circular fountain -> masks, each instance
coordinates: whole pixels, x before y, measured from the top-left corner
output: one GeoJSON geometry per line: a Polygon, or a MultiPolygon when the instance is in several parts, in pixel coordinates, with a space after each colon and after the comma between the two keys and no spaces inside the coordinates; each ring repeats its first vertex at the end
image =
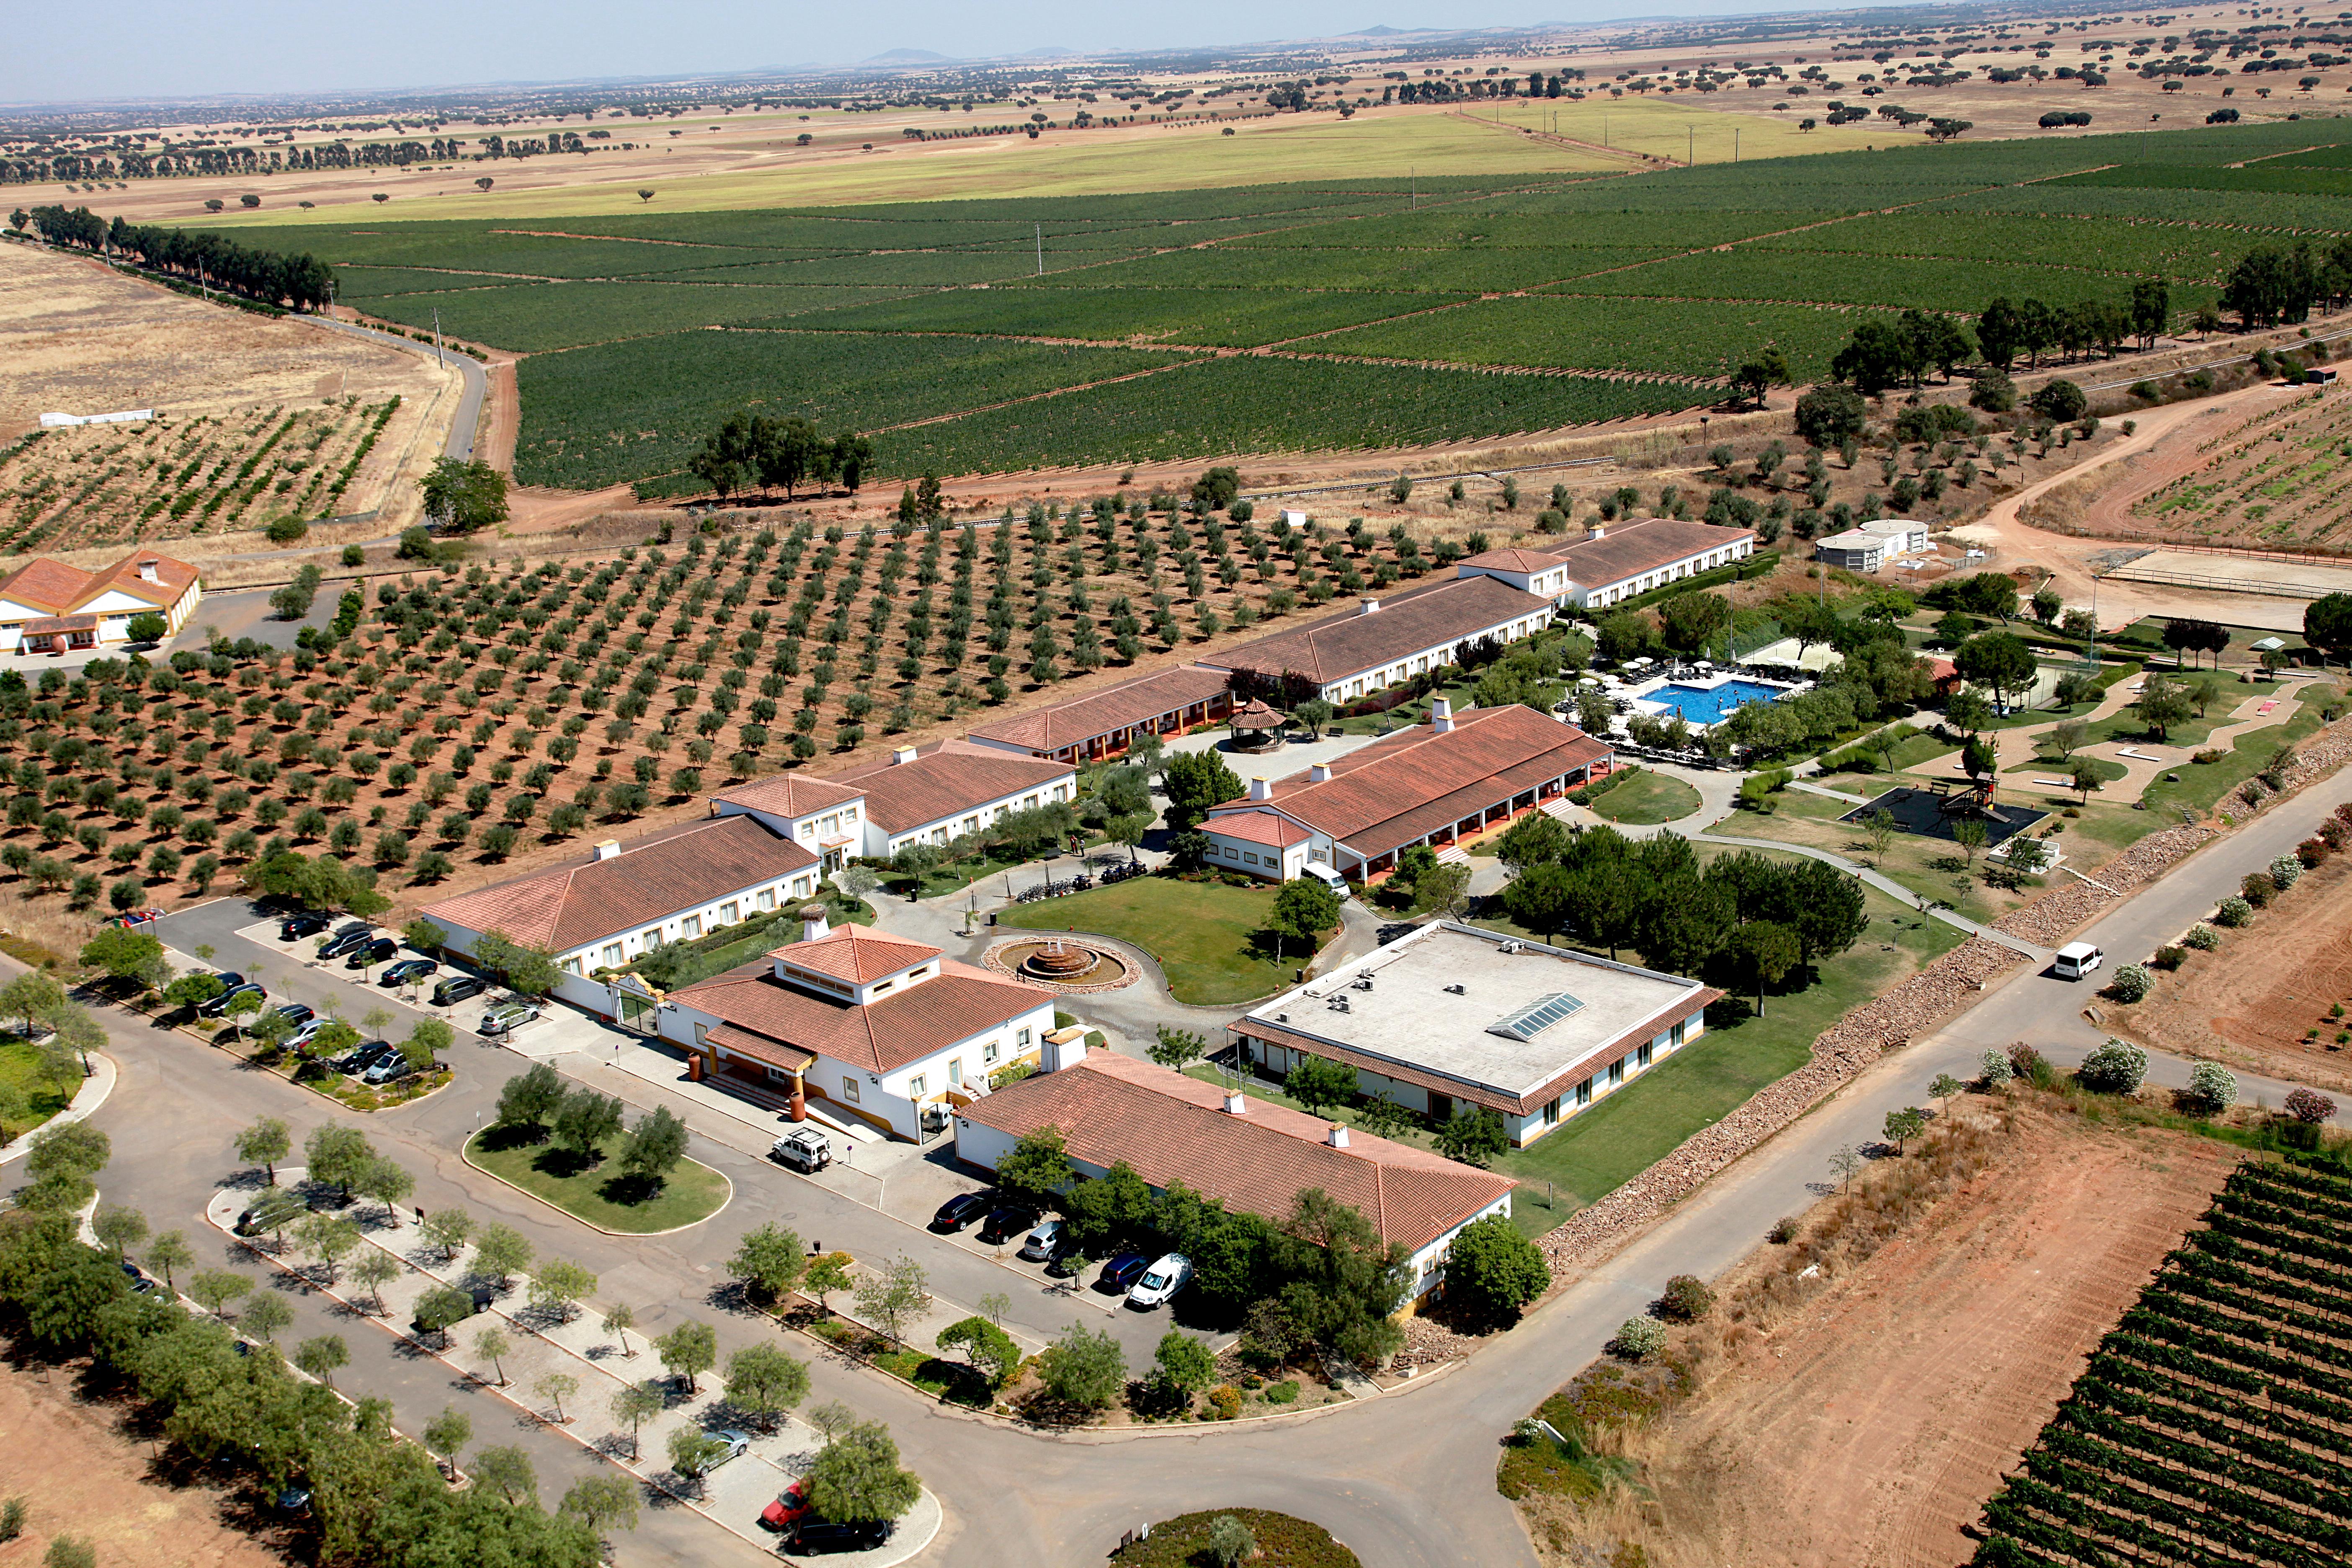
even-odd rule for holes
{"type": "Polygon", "coordinates": [[[1025,938],[1000,945],[986,953],[983,962],[991,968],[1021,979],[1065,989],[1109,989],[1126,984],[1135,977],[1133,966],[1106,946],[1098,947],[1071,936],[1025,938]]]}

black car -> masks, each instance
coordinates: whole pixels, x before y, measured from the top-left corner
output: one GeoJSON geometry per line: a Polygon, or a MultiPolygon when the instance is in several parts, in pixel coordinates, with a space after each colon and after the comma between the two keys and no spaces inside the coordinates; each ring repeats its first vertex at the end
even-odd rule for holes
{"type": "Polygon", "coordinates": [[[999,1245],[1024,1234],[1035,1226],[1039,1219],[1038,1211],[1024,1205],[1007,1205],[991,1211],[978,1231],[978,1238],[983,1245],[999,1245]]]}
{"type": "Polygon", "coordinates": [[[316,934],[328,929],[331,922],[322,916],[313,913],[300,913],[287,918],[280,925],[280,940],[289,942],[316,934]]]}
{"type": "Polygon", "coordinates": [[[430,999],[434,1006],[447,1006],[482,994],[489,989],[488,982],[477,976],[462,975],[444,980],[433,989],[430,999]]]}
{"type": "Polygon", "coordinates": [[[849,1523],[838,1523],[811,1521],[800,1523],[786,1541],[785,1550],[805,1554],[876,1549],[887,1542],[893,1531],[893,1521],[879,1520],[849,1523]]]}
{"type": "Polygon", "coordinates": [[[421,959],[411,959],[392,964],[380,978],[378,984],[382,986],[389,988],[400,986],[437,973],[438,966],[435,961],[421,959]]]}
{"type": "Polygon", "coordinates": [[[297,1003],[289,1003],[279,1006],[275,1011],[294,1025],[299,1026],[317,1016],[316,1011],[308,1005],[297,1003]]]}
{"type": "Polygon", "coordinates": [[[932,1231],[947,1234],[958,1231],[986,1212],[999,1201],[999,1195],[991,1190],[961,1194],[947,1201],[937,1210],[930,1224],[932,1231]]]}
{"type": "Polygon", "coordinates": [[[1105,1264],[1096,1284],[1097,1289],[1114,1295],[1122,1295],[1146,1269],[1151,1261],[1151,1255],[1130,1249],[1118,1253],[1105,1264]]]}
{"type": "Polygon", "coordinates": [[[319,956],[323,960],[331,960],[364,948],[374,939],[372,931],[364,930],[336,934],[320,947],[319,956]]]}
{"type": "Polygon", "coordinates": [[[247,982],[235,986],[200,1005],[197,1012],[203,1016],[221,1016],[226,1015],[231,1001],[238,995],[249,994],[258,998],[266,998],[266,991],[258,984],[247,982]]]}
{"type": "Polygon", "coordinates": [[[235,989],[246,984],[245,977],[238,972],[215,972],[210,976],[220,983],[224,988],[224,994],[227,991],[235,989]]]}
{"type": "Polygon", "coordinates": [[[389,938],[377,938],[347,951],[344,960],[344,966],[349,969],[362,969],[391,960],[398,951],[398,942],[389,938]]]}
{"type": "Polygon", "coordinates": [[[378,1040],[361,1045],[331,1064],[336,1070],[348,1076],[359,1076],[395,1052],[398,1047],[388,1042],[378,1040]]]}

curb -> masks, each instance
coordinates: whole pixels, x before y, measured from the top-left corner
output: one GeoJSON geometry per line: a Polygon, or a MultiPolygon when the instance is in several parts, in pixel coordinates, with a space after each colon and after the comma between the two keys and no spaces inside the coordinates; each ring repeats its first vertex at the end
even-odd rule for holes
{"type": "Polygon", "coordinates": [[[726,1186],[726,1198],[708,1215],[687,1225],[658,1231],[617,1231],[605,1228],[542,1196],[516,1184],[479,1163],[471,1156],[470,1146],[481,1134],[474,1133],[460,1147],[461,1159],[468,1166],[512,1191],[604,1235],[619,1238],[646,1238],[679,1234],[716,1218],[731,1205],[735,1193],[734,1184],[720,1172],[698,1161],[690,1162],[718,1176],[726,1186]]]}
{"type": "Polygon", "coordinates": [[[84,1120],[100,1109],[113,1091],[119,1073],[111,1058],[102,1052],[92,1052],[95,1067],[65,1109],[56,1113],[47,1121],[0,1148],[0,1165],[26,1154],[35,1138],[43,1129],[70,1125],[84,1120]]]}

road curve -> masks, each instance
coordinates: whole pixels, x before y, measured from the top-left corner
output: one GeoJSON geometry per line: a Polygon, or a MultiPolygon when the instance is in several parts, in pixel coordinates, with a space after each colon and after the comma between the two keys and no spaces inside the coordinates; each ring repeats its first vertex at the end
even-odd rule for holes
{"type": "MultiPolygon", "coordinates": [[[[480,418],[487,395],[488,384],[486,367],[467,355],[455,351],[438,351],[438,357],[457,370],[461,378],[461,395],[443,448],[445,456],[468,461],[474,457],[480,418]]],[[[290,318],[410,352],[431,355],[437,352],[411,339],[339,320],[306,314],[290,318]]]]}

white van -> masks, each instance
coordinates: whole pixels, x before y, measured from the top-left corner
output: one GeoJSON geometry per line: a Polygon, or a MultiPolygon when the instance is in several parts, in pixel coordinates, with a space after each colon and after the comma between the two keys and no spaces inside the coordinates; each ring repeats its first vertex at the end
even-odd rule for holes
{"type": "Polygon", "coordinates": [[[2103,965],[2104,953],[2089,942],[2078,942],[2063,946],[2057,952],[2053,967],[2057,977],[2071,980],[2080,980],[2103,965]]]}
{"type": "Polygon", "coordinates": [[[1349,897],[1351,890],[1346,879],[1328,863],[1318,860],[1308,860],[1302,868],[1301,875],[1320,881],[1343,901],[1349,897]]]}

